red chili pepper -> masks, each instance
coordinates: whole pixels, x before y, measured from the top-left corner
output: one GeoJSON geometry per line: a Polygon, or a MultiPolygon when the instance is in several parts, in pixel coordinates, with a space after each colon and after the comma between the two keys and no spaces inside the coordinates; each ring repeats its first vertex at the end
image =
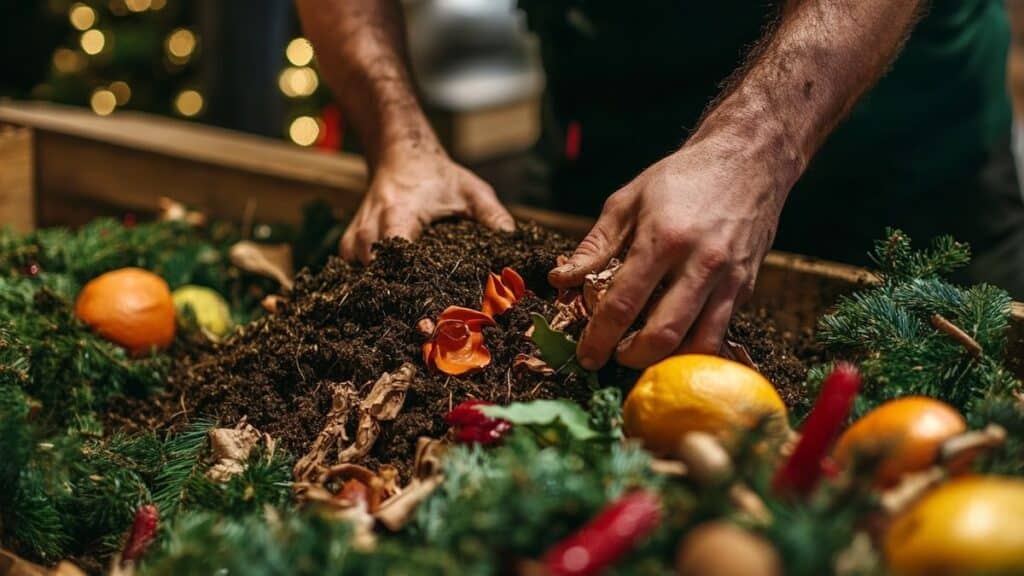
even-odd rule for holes
{"type": "Polygon", "coordinates": [[[543,562],[550,576],[583,576],[597,574],[612,565],[634,548],[639,541],[653,531],[661,521],[661,504],[657,494],[646,490],[637,490],[625,495],[604,509],[581,529],[558,543],[545,554],[543,562]]]}
{"type": "Polygon", "coordinates": [[[777,493],[794,493],[807,495],[817,484],[823,472],[823,464],[833,443],[846,422],[861,384],[861,377],[857,367],[841,361],[825,379],[820,393],[801,430],[802,435],[793,452],[778,470],[773,480],[773,487],[777,493]]]}
{"type": "Polygon", "coordinates": [[[499,442],[506,433],[512,429],[512,424],[506,420],[489,417],[476,408],[494,404],[481,400],[468,400],[461,403],[445,416],[446,423],[455,428],[455,442],[464,444],[475,443],[490,445],[499,442]]]}
{"type": "Polygon", "coordinates": [[[122,561],[135,561],[141,558],[155,538],[159,522],[159,511],[153,504],[147,504],[140,507],[136,512],[132,527],[122,553],[122,561]]]}

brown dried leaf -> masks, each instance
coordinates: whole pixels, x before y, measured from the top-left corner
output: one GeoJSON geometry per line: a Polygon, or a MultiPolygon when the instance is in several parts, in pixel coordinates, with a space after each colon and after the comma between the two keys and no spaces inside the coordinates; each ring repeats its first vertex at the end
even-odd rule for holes
{"type": "Polygon", "coordinates": [[[262,433],[243,420],[234,428],[218,428],[210,430],[208,434],[215,462],[206,472],[206,477],[217,482],[226,482],[236,475],[244,471],[252,450],[262,441],[267,446],[269,453],[273,454],[274,440],[267,435],[262,433]]]}
{"type": "Polygon", "coordinates": [[[164,221],[183,221],[192,226],[197,227],[204,226],[207,220],[206,215],[201,212],[189,209],[182,203],[165,196],[161,196],[158,200],[158,205],[160,209],[159,220],[164,221]]]}
{"type": "Polygon", "coordinates": [[[524,369],[528,371],[546,376],[553,376],[557,371],[541,359],[528,354],[518,354],[513,360],[512,367],[515,369],[524,369]]]}
{"type": "Polygon", "coordinates": [[[269,314],[277,314],[280,310],[284,303],[286,303],[288,299],[286,297],[276,294],[269,294],[262,299],[260,303],[262,308],[269,314]]]}
{"type": "Polygon", "coordinates": [[[300,458],[293,468],[293,477],[296,482],[312,482],[321,475],[328,452],[333,449],[340,452],[343,444],[349,440],[345,431],[345,427],[350,412],[356,401],[358,394],[351,382],[330,384],[332,391],[332,406],[328,414],[324,428],[318,435],[307,454],[300,458]]]}
{"type": "Polygon", "coordinates": [[[418,438],[414,471],[415,477],[402,491],[382,503],[375,516],[384,526],[393,531],[401,529],[409,520],[416,507],[424,500],[443,482],[442,469],[442,460],[446,447],[441,441],[425,437],[418,438]]]}
{"type": "Polygon", "coordinates": [[[398,414],[403,406],[407,390],[410,386],[416,370],[415,365],[406,362],[394,373],[385,373],[376,381],[367,397],[361,402],[359,410],[360,416],[355,441],[339,453],[338,458],[339,462],[350,462],[364,457],[372,447],[380,433],[380,422],[393,420],[398,414]]]}
{"type": "Polygon", "coordinates": [[[286,244],[269,245],[243,240],[233,245],[229,251],[229,257],[232,264],[242,270],[267,277],[276,281],[286,290],[290,291],[293,286],[293,267],[292,250],[290,245],[286,244]]]}
{"type": "Polygon", "coordinates": [[[589,314],[585,305],[582,293],[580,290],[573,289],[561,290],[554,304],[557,311],[549,324],[553,330],[563,331],[572,324],[580,320],[584,320],[589,318],[589,314]]]}
{"type": "Polygon", "coordinates": [[[613,258],[609,262],[605,269],[599,272],[588,274],[585,276],[582,290],[584,303],[588,312],[593,313],[598,303],[613,283],[615,275],[621,267],[622,263],[617,259],[613,258]]]}
{"type": "Polygon", "coordinates": [[[721,351],[721,356],[728,359],[741,363],[754,370],[759,371],[758,365],[754,361],[747,350],[743,345],[725,338],[721,351]]]}

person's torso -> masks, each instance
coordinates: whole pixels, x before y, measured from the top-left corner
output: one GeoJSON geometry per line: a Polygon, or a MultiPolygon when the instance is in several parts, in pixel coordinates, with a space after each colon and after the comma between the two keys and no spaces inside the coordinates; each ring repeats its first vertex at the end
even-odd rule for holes
{"type": "MultiPolygon", "coordinates": [[[[562,173],[568,177],[555,192],[562,208],[595,213],[604,197],[658,159],[679,147],[726,81],[775,16],[780,2],[636,0],[626,3],[603,0],[519,0],[540,38],[554,115],[562,127],[577,123],[580,140],[578,157],[562,165],[562,173]]],[[[999,0],[935,0],[888,74],[866,96],[818,154],[800,186],[829,192],[866,186],[890,188],[910,196],[976,168],[980,158],[1009,132],[1010,107],[1004,81],[1009,32],[1004,9],[999,0]]]]}

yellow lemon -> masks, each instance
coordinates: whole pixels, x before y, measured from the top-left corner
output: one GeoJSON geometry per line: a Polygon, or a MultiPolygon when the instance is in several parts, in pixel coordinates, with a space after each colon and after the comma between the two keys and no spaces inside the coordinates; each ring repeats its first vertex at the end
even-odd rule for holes
{"type": "Polygon", "coordinates": [[[902,575],[961,574],[1024,574],[1024,480],[997,476],[971,476],[951,481],[931,491],[893,522],[885,535],[884,550],[887,562],[893,574],[902,575]]]}
{"type": "Polygon", "coordinates": [[[196,322],[200,328],[216,336],[222,336],[228,333],[232,327],[232,322],[229,308],[226,302],[220,294],[210,288],[193,285],[186,285],[175,290],[172,295],[174,305],[180,320],[186,313],[186,309],[191,309],[196,322]]]}
{"type": "Polygon", "coordinates": [[[738,429],[749,429],[766,416],[778,417],[781,429],[786,429],[786,407],[771,383],[759,373],[745,365],[716,356],[688,354],[668,358],[648,368],[641,376],[625,400],[623,412],[626,435],[642,439],[645,447],[657,453],[668,454],[675,452],[680,437],[695,430],[710,433],[727,443],[738,429]]]}

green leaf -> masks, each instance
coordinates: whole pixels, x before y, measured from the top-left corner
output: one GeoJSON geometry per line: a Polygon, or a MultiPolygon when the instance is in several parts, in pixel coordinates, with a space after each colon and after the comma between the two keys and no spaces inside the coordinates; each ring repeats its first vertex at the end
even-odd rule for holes
{"type": "Polygon", "coordinates": [[[485,406],[477,408],[488,417],[504,419],[516,425],[531,426],[549,426],[557,423],[562,425],[574,439],[585,441],[596,438],[601,435],[590,426],[590,416],[579,405],[567,400],[537,400],[529,402],[517,402],[504,406],[485,406]]]}
{"type": "Polygon", "coordinates": [[[592,388],[597,388],[599,384],[596,372],[587,371],[578,364],[576,357],[576,342],[565,333],[552,329],[545,318],[541,314],[533,313],[532,317],[534,329],[531,338],[539,349],[541,359],[560,373],[569,372],[583,377],[592,388]]]}

